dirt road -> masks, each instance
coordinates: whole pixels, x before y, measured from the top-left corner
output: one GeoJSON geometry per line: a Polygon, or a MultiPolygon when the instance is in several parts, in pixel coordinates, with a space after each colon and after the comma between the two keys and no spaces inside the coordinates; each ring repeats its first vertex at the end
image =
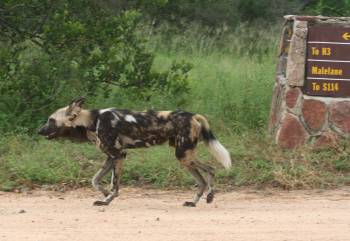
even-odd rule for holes
{"type": "Polygon", "coordinates": [[[0,240],[19,241],[23,240],[44,241],[84,241],[95,240],[102,241],[106,240],[135,241],[229,241],[237,240],[252,241],[350,241],[350,188],[330,191],[296,191],[288,192],[243,190],[217,194],[213,204],[206,204],[203,199],[196,208],[182,207],[183,202],[192,196],[193,192],[183,191],[163,191],[127,188],[121,190],[121,196],[108,207],[95,207],[91,205],[98,194],[90,190],[77,190],[66,193],[36,191],[30,194],[0,193],[0,240]]]}

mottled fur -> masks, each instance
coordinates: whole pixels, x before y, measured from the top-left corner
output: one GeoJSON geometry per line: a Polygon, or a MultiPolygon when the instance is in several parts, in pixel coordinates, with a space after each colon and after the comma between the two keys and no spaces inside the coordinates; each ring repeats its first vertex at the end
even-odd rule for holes
{"type": "Polygon", "coordinates": [[[198,141],[203,140],[209,146],[215,157],[228,169],[231,164],[231,159],[227,151],[215,138],[209,128],[208,122],[203,116],[179,110],[175,111],[161,111],[157,112],[152,110],[140,112],[110,108],[98,110],[86,110],[81,107],[85,98],[78,98],[68,106],[58,110],[50,116],[46,124],[39,130],[39,134],[43,135],[50,139],[62,137],[70,139],[74,141],[85,141],[94,142],[100,150],[107,154],[107,159],[100,170],[94,176],[92,182],[93,186],[104,194],[105,198],[101,201],[96,201],[93,205],[108,205],[118,194],[119,184],[122,168],[122,163],[126,156],[126,149],[147,147],[158,145],[168,142],[169,145],[175,148],[175,154],[181,165],[188,169],[188,170],[196,180],[198,184],[198,190],[192,202],[185,202],[184,206],[195,206],[198,201],[208,187],[207,203],[213,202],[214,194],[212,187],[214,174],[214,169],[211,167],[198,161],[195,155],[195,151],[198,141]],[[108,191],[99,184],[101,180],[110,170],[112,172],[111,191],[108,191]],[[201,172],[207,175],[206,179],[202,176],[201,172]]]}

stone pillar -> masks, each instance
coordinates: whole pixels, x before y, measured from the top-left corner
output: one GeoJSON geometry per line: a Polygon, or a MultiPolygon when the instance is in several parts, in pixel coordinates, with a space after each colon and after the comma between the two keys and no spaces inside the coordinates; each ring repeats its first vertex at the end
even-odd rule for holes
{"type": "MultiPolygon", "coordinates": [[[[307,70],[308,61],[325,61],[323,60],[310,60],[308,42],[308,35],[309,29],[313,27],[328,28],[343,28],[345,32],[343,36],[345,44],[350,48],[350,18],[336,18],[305,16],[285,16],[285,22],[281,38],[275,82],[273,93],[269,124],[269,131],[274,137],[277,144],[284,148],[292,149],[303,144],[309,144],[318,148],[323,146],[336,145],[341,138],[348,138],[350,134],[350,89],[345,91],[344,89],[349,82],[340,83],[342,90],[349,94],[340,98],[334,95],[338,93],[333,93],[331,97],[324,96],[322,93],[313,95],[308,94],[306,85],[309,80],[307,70]],[[349,30],[349,45],[347,45],[346,36],[346,30],[349,30]]],[[[331,70],[325,70],[325,72],[311,72],[319,75],[326,78],[314,78],[315,84],[320,79],[327,79],[331,70]]],[[[333,52],[329,53],[335,55],[334,44],[329,46],[333,52]]],[[[325,56],[329,52],[324,51],[325,57],[328,61],[333,56],[325,56]]],[[[347,79],[343,76],[338,76],[333,79],[347,79]]],[[[330,81],[331,86],[338,88],[340,86],[333,86],[333,82],[330,81]]],[[[322,51],[321,40],[319,44],[322,51]]]]}

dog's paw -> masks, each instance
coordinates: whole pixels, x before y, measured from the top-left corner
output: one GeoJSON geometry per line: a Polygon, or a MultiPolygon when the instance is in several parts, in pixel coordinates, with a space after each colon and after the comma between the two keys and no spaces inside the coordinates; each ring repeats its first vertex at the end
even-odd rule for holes
{"type": "Polygon", "coordinates": [[[103,190],[101,191],[104,197],[105,197],[109,196],[110,192],[106,190],[103,190]]]}
{"type": "Polygon", "coordinates": [[[109,202],[103,201],[97,200],[99,201],[96,201],[92,204],[95,206],[105,206],[109,204],[109,202]]]}
{"type": "Polygon", "coordinates": [[[193,202],[187,201],[183,204],[183,206],[190,207],[194,207],[197,205],[193,202]]]}
{"type": "Polygon", "coordinates": [[[215,193],[212,192],[208,193],[208,194],[206,198],[206,201],[207,203],[211,203],[213,201],[214,197],[214,194],[215,193]]]}

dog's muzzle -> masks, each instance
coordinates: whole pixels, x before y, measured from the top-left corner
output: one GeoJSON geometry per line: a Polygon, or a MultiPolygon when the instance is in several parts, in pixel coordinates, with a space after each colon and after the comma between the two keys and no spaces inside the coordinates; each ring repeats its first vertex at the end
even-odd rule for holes
{"type": "Polygon", "coordinates": [[[55,130],[46,125],[45,125],[39,129],[37,133],[40,135],[44,136],[48,139],[52,139],[56,137],[58,133],[58,130],[55,130]]]}

